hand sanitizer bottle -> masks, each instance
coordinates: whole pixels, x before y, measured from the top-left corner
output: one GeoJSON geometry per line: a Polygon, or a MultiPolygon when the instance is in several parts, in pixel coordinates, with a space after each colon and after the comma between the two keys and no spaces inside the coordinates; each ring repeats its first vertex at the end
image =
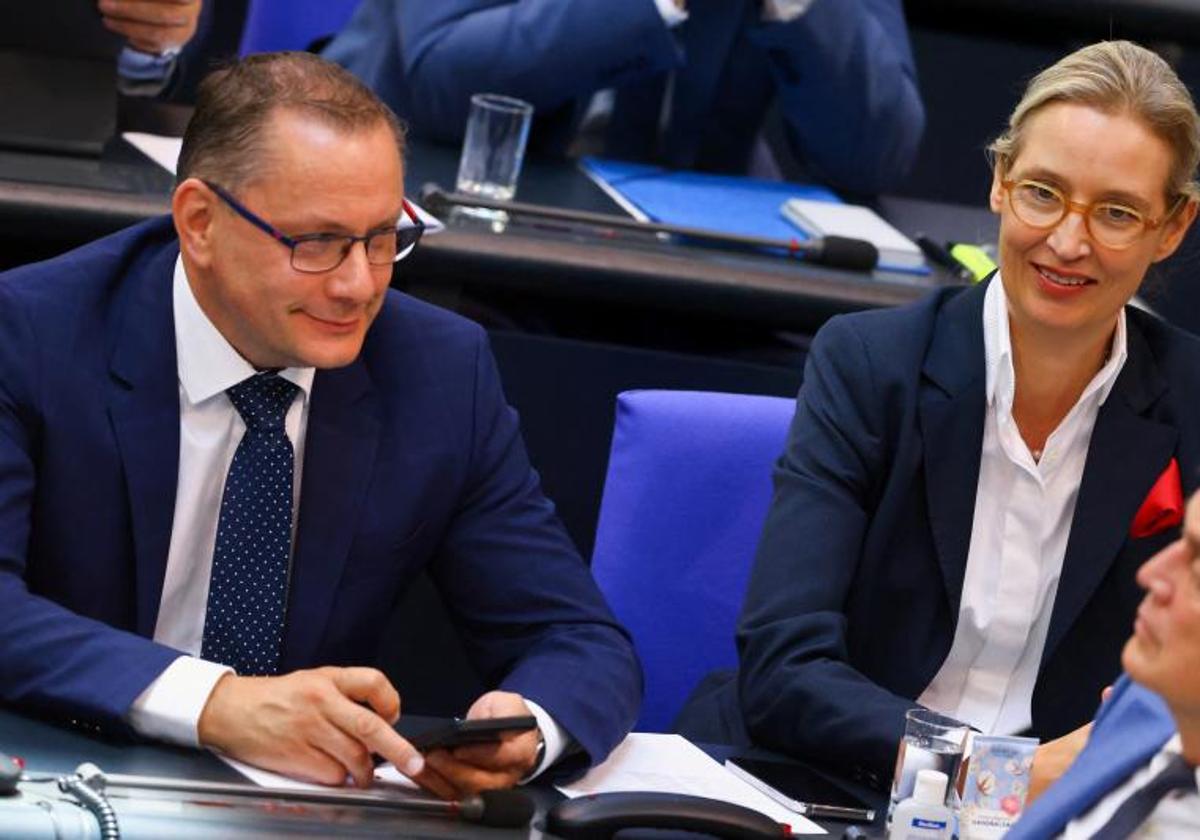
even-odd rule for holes
{"type": "Polygon", "coordinates": [[[945,773],[929,769],[922,769],[917,774],[912,797],[898,803],[893,813],[889,840],[949,840],[952,832],[953,814],[944,803],[948,780],[945,773]]]}

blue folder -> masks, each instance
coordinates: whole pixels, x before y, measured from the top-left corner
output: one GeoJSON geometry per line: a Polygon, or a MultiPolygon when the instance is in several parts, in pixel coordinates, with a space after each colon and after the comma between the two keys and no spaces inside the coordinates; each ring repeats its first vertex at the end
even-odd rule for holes
{"type": "MultiPolygon", "coordinates": [[[[622,199],[653,221],[730,233],[783,240],[806,239],[807,235],[783,218],[779,208],[787,199],[794,198],[843,203],[837,195],[824,187],[758,179],[748,177],[706,174],[586,156],[580,162],[581,168],[617,200],[622,199]]],[[[927,274],[929,269],[906,269],[911,273],[927,274]]]]}

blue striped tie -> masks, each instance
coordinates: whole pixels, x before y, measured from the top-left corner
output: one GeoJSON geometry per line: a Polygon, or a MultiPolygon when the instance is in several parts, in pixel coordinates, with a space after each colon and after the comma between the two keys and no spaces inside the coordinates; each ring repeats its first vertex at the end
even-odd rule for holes
{"type": "Polygon", "coordinates": [[[1196,770],[1177,753],[1166,766],[1143,787],[1135,791],[1118,808],[1109,820],[1092,835],[1092,840],[1123,840],[1131,835],[1150,815],[1164,797],[1175,791],[1195,791],[1197,787],[1196,770]]]}
{"type": "Polygon", "coordinates": [[[298,389],[294,384],[269,371],[260,373],[228,389],[226,393],[246,424],[246,431],[234,454],[227,476],[219,514],[202,645],[201,658],[232,666],[241,675],[268,675],[277,673],[284,621],[292,523],[294,454],[283,421],[298,389]]]}

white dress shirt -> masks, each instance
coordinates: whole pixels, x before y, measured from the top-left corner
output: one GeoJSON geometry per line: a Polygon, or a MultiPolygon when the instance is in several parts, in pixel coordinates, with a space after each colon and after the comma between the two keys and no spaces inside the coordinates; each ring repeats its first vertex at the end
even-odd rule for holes
{"type": "MultiPolygon", "coordinates": [[[[187,279],[181,258],[177,258],[173,281],[173,301],[180,404],[180,442],[178,474],[173,525],[154,640],[189,654],[174,661],[134,702],[128,718],[135,730],[150,737],[197,747],[197,721],[218,679],[233,669],[198,658],[201,649],[213,553],[225,478],[246,426],[224,391],[257,372],[229,343],[200,308],[187,279]]],[[[298,506],[307,414],[314,370],[288,368],[278,374],[297,385],[299,390],[285,417],[285,430],[294,447],[293,530],[298,506]]]]}
{"type": "Polygon", "coordinates": [[[965,722],[988,734],[1012,734],[1026,730],[1031,722],[1031,702],[1052,613],[1090,438],[1100,407],[1109,394],[1126,359],[1125,313],[1120,314],[1107,361],[1048,439],[1037,462],[1021,437],[1012,415],[1015,381],[1006,296],[998,274],[989,284],[983,307],[987,407],[972,530],[955,635],[947,659],[917,702],[965,722]]]}
{"type": "MultiPolygon", "coordinates": [[[[173,526],[154,640],[184,652],[135,701],[127,717],[132,727],[142,735],[183,745],[198,746],[197,724],[202,710],[218,680],[233,669],[198,658],[201,649],[220,505],[229,466],[246,427],[225,391],[257,372],[229,343],[197,304],[181,260],[177,258],[173,281],[173,301],[180,404],[180,450],[173,526]]],[[[310,367],[281,369],[279,375],[297,385],[299,390],[285,417],[285,431],[294,448],[293,537],[299,503],[308,413],[315,370],[310,367]]],[[[545,743],[544,758],[535,775],[563,754],[569,737],[538,704],[525,700],[539,723],[545,743]]]]}
{"type": "MultiPolygon", "coordinates": [[[[1149,762],[1135,773],[1123,784],[1109,793],[1087,812],[1071,822],[1060,836],[1064,840],[1085,840],[1106,824],[1124,802],[1161,772],[1171,758],[1182,752],[1181,737],[1176,733],[1149,762]]],[[[1176,840],[1189,837],[1200,837],[1200,796],[1195,791],[1165,796],[1143,824],[1130,836],[1130,840],[1176,840]]],[[[1197,781],[1200,785],[1200,769],[1196,769],[1197,781]]]]}

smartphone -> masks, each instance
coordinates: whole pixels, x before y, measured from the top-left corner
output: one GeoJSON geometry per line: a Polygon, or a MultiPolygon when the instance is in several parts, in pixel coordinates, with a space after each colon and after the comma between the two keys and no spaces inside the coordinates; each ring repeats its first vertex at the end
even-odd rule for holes
{"type": "Polygon", "coordinates": [[[537,727],[536,719],[530,715],[522,716],[476,719],[453,719],[449,722],[421,732],[408,738],[409,742],[421,752],[442,748],[452,748],[461,745],[499,741],[505,735],[533,730],[537,727]]]}
{"type": "Polygon", "coordinates": [[[872,822],[875,818],[875,809],[869,804],[834,784],[816,772],[801,764],[734,756],[726,760],[725,765],[732,773],[785,807],[807,817],[857,822],[872,822]]]}

